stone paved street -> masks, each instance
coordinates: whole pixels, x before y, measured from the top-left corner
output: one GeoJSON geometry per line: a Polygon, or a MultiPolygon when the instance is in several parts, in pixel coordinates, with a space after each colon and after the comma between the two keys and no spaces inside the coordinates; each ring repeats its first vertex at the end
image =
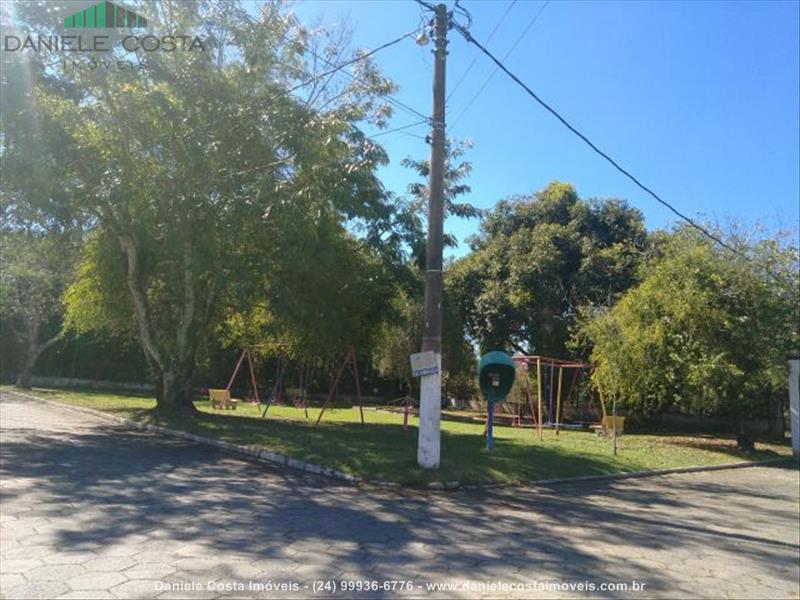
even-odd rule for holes
{"type": "MultiPolygon", "coordinates": [[[[250,463],[211,448],[127,430],[95,417],[4,393],[0,406],[2,430],[0,589],[3,598],[325,597],[328,592],[312,593],[314,581],[413,581],[413,591],[369,591],[363,597],[427,596],[442,597],[582,597],[582,592],[530,590],[536,582],[645,584],[644,591],[593,591],[595,597],[665,597],[797,598],[800,593],[800,484],[796,468],[751,468],[614,481],[474,492],[396,494],[348,486],[299,472],[250,463]],[[426,591],[426,583],[459,583],[464,581],[527,585],[529,589],[426,591]],[[287,591],[248,591],[250,585],[283,585],[287,591]],[[224,590],[241,583],[246,590],[224,590]]],[[[338,596],[360,595],[338,589],[338,596]]]]}

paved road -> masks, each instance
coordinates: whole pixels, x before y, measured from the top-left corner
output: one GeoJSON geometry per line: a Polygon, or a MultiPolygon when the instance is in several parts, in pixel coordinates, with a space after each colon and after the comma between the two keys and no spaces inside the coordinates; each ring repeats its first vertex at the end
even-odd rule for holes
{"type": "Polygon", "coordinates": [[[313,581],[413,581],[413,592],[370,591],[361,597],[425,596],[444,597],[582,597],[580,590],[541,590],[545,582],[564,584],[644,583],[644,591],[593,591],[594,597],[704,597],[799,598],[800,543],[798,470],[785,468],[753,468],[587,484],[556,485],[526,490],[415,494],[368,491],[292,471],[252,464],[210,448],[123,429],[96,417],[5,394],[0,402],[2,449],[0,468],[0,593],[4,598],[267,597],[312,597],[313,581]],[[426,583],[465,583],[475,588],[427,591],[426,583]]]}

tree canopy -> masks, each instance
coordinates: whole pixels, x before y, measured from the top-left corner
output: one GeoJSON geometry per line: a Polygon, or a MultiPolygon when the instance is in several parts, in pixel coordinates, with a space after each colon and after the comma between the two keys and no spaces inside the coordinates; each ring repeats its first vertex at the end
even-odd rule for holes
{"type": "MultiPolygon", "coordinates": [[[[239,4],[202,1],[189,3],[164,0],[148,22],[152,35],[180,32],[203,35],[212,42],[202,51],[138,53],[139,69],[77,70],[54,85],[54,75],[45,67],[31,63],[29,122],[37,124],[37,146],[51,146],[56,140],[70,151],[54,153],[41,175],[51,184],[42,186],[38,203],[50,212],[54,203],[88,223],[89,241],[77,279],[67,297],[70,323],[85,330],[105,325],[117,331],[134,330],[157,379],[160,407],[189,410],[194,369],[203,338],[234,311],[250,311],[257,300],[299,322],[331,325],[317,337],[340,343],[343,334],[330,328],[353,326],[353,295],[343,296],[341,289],[369,291],[378,281],[373,250],[357,240],[345,224],[371,223],[390,218],[392,210],[374,169],[386,159],[382,149],[364,136],[357,125],[365,119],[381,124],[389,113],[379,97],[391,88],[366,59],[358,63],[363,77],[332,90],[315,78],[322,66],[305,59],[305,50],[316,43],[279,4],[266,4],[255,19],[239,4]],[[326,314],[319,302],[325,292],[336,299],[339,312],[351,310],[351,318],[339,321],[340,314],[326,314]]],[[[8,126],[4,154],[12,166],[31,168],[25,134],[8,126]]],[[[11,197],[10,211],[20,213],[32,202],[11,197]]],[[[372,293],[373,307],[360,318],[371,318],[383,301],[372,293]]],[[[41,15],[31,14],[33,26],[41,15]]]]}
{"type": "Polygon", "coordinates": [[[617,397],[622,406],[646,415],[673,408],[689,414],[716,414],[728,417],[737,430],[745,429],[748,419],[765,416],[770,400],[786,388],[786,357],[798,348],[800,316],[796,296],[798,288],[797,249],[769,241],[750,244],[731,238],[731,242],[752,258],[748,261],[732,257],[727,250],[715,247],[689,230],[679,229],[674,235],[660,236],[657,253],[641,267],[641,282],[626,292],[614,306],[588,314],[581,330],[593,343],[592,360],[602,387],[617,397]]]}
{"type": "MultiPolygon", "coordinates": [[[[130,2],[147,13],[149,35],[198,37],[203,43],[165,52],[116,47],[104,55],[52,52],[2,52],[0,139],[3,274],[0,280],[1,322],[21,349],[20,384],[28,384],[35,360],[69,331],[93,340],[109,335],[130,351],[137,341],[156,386],[159,409],[191,412],[196,370],[234,347],[255,346],[261,355],[296,361],[304,374],[315,365],[321,378],[351,345],[371,360],[378,373],[412,388],[407,357],[421,346],[428,159],[404,159],[414,178],[402,196],[384,188],[377,171],[388,159],[384,149],[363,132],[366,124],[385,128],[392,115],[388,95],[396,89],[367,55],[351,48],[347,29],[306,28],[282,2],[263,2],[255,15],[247,3],[224,0],[130,2]],[[127,60],[131,68],[67,66],[82,60],[127,60]],[[345,63],[352,71],[342,78],[334,71],[345,63]]],[[[469,253],[445,266],[443,307],[445,396],[469,396],[474,390],[476,351],[505,350],[590,360],[597,365],[596,381],[634,412],[650,414],[665,410],[727,415],[738,430],[785,389],[785,357],[798,349],[797,246],[775,238],[752,242],[731,234],[725,239],[751,259],[742,261],[687,229],[646,232],[642,214],[621,199],[581,199],[571,185],[557,181],[532,194],[505,199],[486,212],[465,201],[472,166],[464,154],[471,144],[450,140],[445,168],[445,214],[482,220],[479,233],[469,240],[469,253]]],[[[15,3],[14,24],[47,37],[73,8],[69,2],[15,3]]]]}
{"type": "Polygon", "coordinates": [[[0,254],[3,264],[0,274],[0,304],[3,308],[2,317],[3,331],[11,334],[17,341],[22,352],[16,384],[23,388],[30,388],[32,370],[38,358],[49,348],[62,338],[64,331],[62,327],[62,296],[71,277],[77,255],[78,243],[68,235],[37,231],[11,230],[0,231],[0,254]]]}
{"type": "Polygon", "coordinates": [[[637,267],[648,244],[641,213],[618,200],[581,200],[571,185],[555,182],[533,195],[500,202],[486,216],[479,235],[471,241],[471,252],[451,266],[447,275],[448,282],[463,313],[467,331],[483,351],[501,348],[524,352],[562,356],[579,307],[588,304],[609,305],[636,280],[637,267]]]}

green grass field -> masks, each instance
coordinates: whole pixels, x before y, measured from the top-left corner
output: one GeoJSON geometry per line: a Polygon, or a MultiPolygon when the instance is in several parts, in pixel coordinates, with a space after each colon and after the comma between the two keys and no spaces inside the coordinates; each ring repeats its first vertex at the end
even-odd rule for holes
{"type": "Polygon", "coordinates": [[[562,431],[557,438],[553,430],[545,430],[543,442],[529,429],[499,426],[495,428],[495,449],[491,453],[484,451],[483,424],[442,421],[442,465],[436,473],[423,470],[416,465],[416,418],[412,418],[407,432],[402,429],[402,415],[365,408],[366,425],[360,425],[357,408],[327,410],[319,427],[313,426],[320,409],[310,408],[308,421],[300,408],[271,406],[266,419],[261,419],[261,408],[251,405],[240,405],[236,411],[211,409],[206,401],[197,401],[200,416],[182,421],[157,419],[153,409],[156,401],[149,398],[115,394],[36,389],[34,395],[64,403],[88,407],[125,417],[160,424],[235,443],[256,446],[329,467],[366,479],[392,481],[411,486],[422,486],[434,481],[472,483],[500,482],[505,483],[676,467],[710,465],[743,460],[791,456],[790,447],[774,444],[758,444],[754,453],[739,452],[732,439],[678,435],[624,435],[618,439],[618,455],[613,457],[610,442],[590,432],[562,431]]]}

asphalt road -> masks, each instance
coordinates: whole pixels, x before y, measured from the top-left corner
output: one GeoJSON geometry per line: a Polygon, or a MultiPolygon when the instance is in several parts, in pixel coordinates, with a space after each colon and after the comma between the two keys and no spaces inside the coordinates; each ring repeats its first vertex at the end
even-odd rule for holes
{"type": "Polygon", "coordinates": [[[404,494],[358,488],[303,473],[251,463],[212,448],[131,431],[89,415],[3,393],[0,403],[0,594],[4,598],[80,598],[321,597],[443,597],[798,598],[800,594],[800,486],[797,468],[762,467],[522,489],[404,494]],[[608,584],[628,587],[609,591],[608,584]]]}

